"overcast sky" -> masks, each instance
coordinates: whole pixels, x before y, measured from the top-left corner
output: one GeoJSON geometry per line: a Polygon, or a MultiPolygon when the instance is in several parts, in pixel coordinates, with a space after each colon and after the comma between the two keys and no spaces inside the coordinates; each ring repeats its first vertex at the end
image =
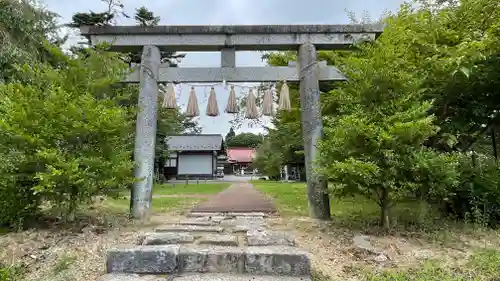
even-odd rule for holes
{"type": "MultiPolygon", "coordinates": [[[[396,11],[403,2],[402,0],[350,0],[346,1],[332,0],[193,0],[145,0],[139,1],[123,0],[126,14],[133,15],[136,8],[142,5],[154,12],[156,16],[161,16],[161,25],[247,25],[270,24],[345,24],[349,23],[346,10],[353,12],[360,17],[366,12],[373,18],[377,20],[385,11],[396,11]]],[[[214,117],[203,116],[206,106],[206,99],[209,89],[205,87],[196,87],[202,115],[198,119],[203,128],[203,133],[219,133],[225,135],[229,130],[232,116],[223,113],[227,98],[228,91],[221,87],[215,87],[219,106],[222,116],[214,117]]],[[[61,23],[66,23],[70,21],[73,14],[77,12],[86,12],[90,10],[97,12],[104,11],[107,5],[100,0],[42,0],[48,9],[59,14],[61,18],[61,23]]],[[[180,67],[204,67],[220,65],[220,53],[189,53],[181,63],[180,67]]],[[[263,65],[258,52],[237,52],[237,66],[259,66],[263,65]]],[[[189,89],[189,85],[183,85],[178,88],[179,104],[186,106],[189,89]]],[[[260,132],[263,130],[257,126],[245,123],[237,132],[260,132]]],[[[134,24],[133,19],[119,18],[117,24],[130,25],[134,24]]],[[[70,42],[78,41],[75,34],[70,42]]],[[[264,125],[267,120],[263,120],[264,125]]]]}

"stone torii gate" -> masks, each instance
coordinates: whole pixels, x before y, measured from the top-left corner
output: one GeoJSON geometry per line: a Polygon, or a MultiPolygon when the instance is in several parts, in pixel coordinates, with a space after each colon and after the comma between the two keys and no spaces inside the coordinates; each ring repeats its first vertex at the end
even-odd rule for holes
{"type": "Polygon", "coordinates": [[[317,156],[317,143],[321,139],[323,126],[321,116],[319,81],[343,81],[347,78],[335,68],[324,63],[316,63],[316,51],[320,49],[326,50],[345,49],[360,41],[375,40],[384,28],[380,25],[257,25],[253,26],[158,26],[150,27],[128,26],[84,26],[80,28],[81,34],[90,39],[92,44],[109,43],[111,51],[125,52],[142,51],[141,67],[125,78],[124,82],[140,83],[140,87],[134,155],[137,166],[133,176],[142,180],[133,186],[132,217],[139,219],[148,219],[151,210],[157,112],[158,82],[194,83],[199,82],[273,82],[283,80],[300,82],[301,119],[303,131],[309,210],[312,217],[320,219],[329,219],[329,204],[326,182],[315,172],[315,160],[317,156]],[[235,58],[236,51],[267,51],[298,50],[298,69],[290,67],[236,67],[235,58]],[[221,67],[171,68],[166,64],[160,64],[160,51],[221,51],[221,67]]]}

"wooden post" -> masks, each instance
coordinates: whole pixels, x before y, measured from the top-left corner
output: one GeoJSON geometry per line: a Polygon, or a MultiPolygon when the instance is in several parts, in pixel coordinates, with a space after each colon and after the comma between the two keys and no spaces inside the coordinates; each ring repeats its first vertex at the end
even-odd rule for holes
{"type": "Polygon", "coordinates": [[[132,218],[136,219],[145,220],[149,219],[152,201],[152,194],[154,167],[155,149],[157,120],[158,94],[158,86],[157,82],[160,63],[160,50],[155,46],[144,46],[141,61],[140,82],[138,108],[136,127],[136,132],[134,152],[134,158],[136,165],[134,172],[134,177],[141,180],[133,185],[131,200],[131,212],[132,218]]]}
{"type": "Polygon", "coordinates": [[[317,157],[317,145],[323,134],[323,126],[322,122],[319,83],[317,74],[316,49],[314,45],[310,44],[304,44],[300,46],[298,56],[300,69],[299,73],[300,79],[300,90],[301,116],[304,144],[306,174],[309,211],[310,216],[317,219],[328,220],[331,218],[330,211],[330,204],[326,181],[317,173],[315,161],[317,157]]]}

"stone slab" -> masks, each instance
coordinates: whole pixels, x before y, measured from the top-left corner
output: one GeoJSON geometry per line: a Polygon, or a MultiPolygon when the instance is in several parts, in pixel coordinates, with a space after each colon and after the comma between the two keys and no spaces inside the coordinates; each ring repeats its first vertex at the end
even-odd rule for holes
{"type": "Polygon", "coordinates": [[[187,214],[187,217],[222,217],[225,215],[221,213],[205,212],[192,212],[187,214]]]}
{"type": "Polygon", "coordinates": [[[234,235],[226,234],[206,234],[201,237],[197,242],[201,245],[209,245],[228,246],[238,246],[238,237],[234,235]]]}
{"type": "Polygon", "coordinates": [[[227,214],[236,217],[258,217],[263,218],[268,217],[268,214],[263,212],[234,212],[227,214]]]}
{"type": "Polygon", "coordinates": [[[161,246],[131,246],[114,248],[107,251],[107,273],[117,273],[160,274],[171,273],[175,271],[177,267],[177,257],[179,253],[180,245],[165,245],[161,246]]]}
{"type": "Polygon", "coordinates": [[[231,229],[233,233],[237,233],[246,232],[253,229],[264,229],[266,228],[266,224],[264,220],[265,219],[258,219],[238,218],[240,219],[235,219],[224,221],[220,225],[231,229]]]}
{"type": "Polygon", "coordinates": [[[312,279],[308,277],[294,277],[284,276],[286,277],[278,276],[262,276],[246,275],[224,274],[195,274],[193,275],[189,275],[177,277],[173,277],[173,281],[311,281],[312,279]]]}
{"type": "Polygon", "coordinates": [[[210,220],[214,222],[219,223],[225,220],[230,219],[229,217],[221,216],[212,216],[214,217],[210,217],[210,220]]]}
{"type": "Polygon", "coordinates": [[[189,225],[173,225],[169,226],[165,226],[161,227],[155,229],[156,232],[204,232],[219,233],[224,231],[224,228],[217,226],[209,226],[189,225]]]}
{"type": "Polygon", "coordinates": [[[311,276],[311,266],[310,259],[307,253],[294,247],[280,246],[269,246],[265,247],[255,246],[253,247],[247,247],[245,252],[245,274],[266,275],[293,276],[299,277],[302,276],[311,276]]]}
{"type": "Polygon", "coordinates": [[[97,281],[168,281],[168,279],[166,276],[150,275],[127,274],[121,274],[114,273],[110,274],[107,274],[99,278],[97,281]]]}
{"type": "Polygon", "coordinates": [[[148,275],[126,274],[108,274],[102,277],[97,281],[171,281],[169,280],[176,281],[311,281],[312,279],[308,277],[295,277],[265,276],[243,275],[230,274],[209,273],[207,274],[188,274],[183,276],[173,277],[173,279],[156,275],[148,275]]]}
{"type": "Polygon", "coordinates": [[[213,226],[217,224],[218,223],[212,220],[208,220],[207,218],[198,218],[196,219],[191,219],[183,220],[178,223],[180,225],[189,225],[206,226],[213,226]]]}
{"type": "Polygon", "coordinates": [[[145,234],[139,238],[139,245],[155,245],[176,244],[193,243],[196,237],[197,236],[186,232],[154,232],[145,234]]]}
{"type": "Polygon", "coordinates": [[[247,242],[249,246],[276,246],[280,245],[285,246],[295,246],[295,241],[293,237],[285,232],[277,231],[273,231],[262,229],[254,229],[247,231],[246,238],[247,236],[247,242]]]}
{"type": "Polygon", "coordinates": [[[201,246],[193,245],[181,246],[179,253],[179,271],[182,273],[197,273],[201,272],[220,273],[242,273],[244,269],[244,261],[245,259],[243,249],[238,247],[210,246],[205,245],[201,246]]]}

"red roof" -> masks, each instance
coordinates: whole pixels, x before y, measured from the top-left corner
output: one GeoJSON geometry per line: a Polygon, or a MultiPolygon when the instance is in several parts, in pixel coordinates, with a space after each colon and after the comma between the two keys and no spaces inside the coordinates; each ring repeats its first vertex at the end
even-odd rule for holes
{"type": "Polygon", "coordinates": [[[254,155],[256,151],[254,148],[228,148],[226,149],[227,153],[228,161],[232,162],[247,163],[251,163],[253,159],[254,155]]]}

